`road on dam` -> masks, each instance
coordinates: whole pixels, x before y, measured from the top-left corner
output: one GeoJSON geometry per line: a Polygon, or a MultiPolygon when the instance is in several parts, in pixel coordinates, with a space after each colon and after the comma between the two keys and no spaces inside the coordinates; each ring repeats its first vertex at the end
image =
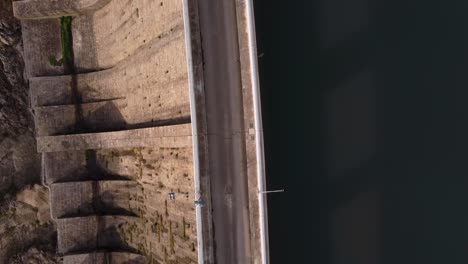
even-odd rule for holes
{"type": "Polygon", "coordinates": [[[215,252],[216,263],[231,264],[250,263],[250,239],[248,201],[248,192],[244,136],[242,91],[237,30],[235,1],[229,0],[208,0],[199,2],[199,11],[204,63],[204,71],[208,138],[209,166],[212,199],[215,252]]]}

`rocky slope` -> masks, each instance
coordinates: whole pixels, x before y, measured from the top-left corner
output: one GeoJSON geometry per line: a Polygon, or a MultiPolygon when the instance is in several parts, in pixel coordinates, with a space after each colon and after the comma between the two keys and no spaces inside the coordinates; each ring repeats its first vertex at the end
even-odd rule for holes
{"type": "Polygon", "coordinates": [[[56,234],[55,227],[50,218],[49,200],[47,188],[39,185],[35,185],[23,189],[14,196],[10,195],[6,195],[0,206],[0,263],[42,263],[46,264],[51,263],[58,263],[58,258],[54,255],[55,249],[55,240],[56,234]]]}
{"type": "Polygon", "coordinates": [[[14,264],[40,264],[57,263],[56,256],[49,252],[50,251],[46,251],[36,248],[37,247],[33,247],[23,254],[20,254],[16,255],[12,258],[11,258],[9,263],[14,264]]]}
{"type": "Polygon", "coordinates": [[[25,133],[30,128],[28,120],[27,101],[27,94],[26,83],[23,76],[23,62],[21,52],[22,48],[21,35],[21,28],[19,22],[12,17],[11,0],[0,0],[0,92],[0,135],[7,136],[12,136],[25,133]]]}
{"type": "Polygon", "coordinates": [[[34,144],[33,132],[31,119],[28,113],[27,86],[23,74],[23,61],[21,53],[21,28],[19,22],[12,17],[11,5],[11,1],[4,0],[0,0],[0,193],[9,192],[19,189],[26,184],[34,182],[36,177],[24,172],[33,169],[37,170],[38,158],[33,148],[34,144]]]}
{"type": "Polygon", "coordinates": [[[24,67],[22,53],[21,25],[12,15],[11,0],[0,0],[0,263],[58,263],[58,259],[55,255],[55,227],[50,218],[48,195],[48,190],[40,184],[40,158],[36,151],[32,120],[28,108],[28,94],[27,85],[23,73],[24,67]]]}

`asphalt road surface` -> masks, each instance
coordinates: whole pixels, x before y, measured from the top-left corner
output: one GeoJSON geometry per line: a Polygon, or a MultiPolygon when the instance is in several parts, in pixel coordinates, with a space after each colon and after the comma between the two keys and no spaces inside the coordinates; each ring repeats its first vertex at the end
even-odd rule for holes
{"type": "Polygon", "coordinates": [[[228,264],[251,263],[250,256],[250,247],[247,179],[243,120],[242,91],[240,71],[235,4],[234,0],[205,0],[199,2],[200,21],[204,61],[207,122],[208,133],[209,167],[211,186],[216,263],[228,264]]]}

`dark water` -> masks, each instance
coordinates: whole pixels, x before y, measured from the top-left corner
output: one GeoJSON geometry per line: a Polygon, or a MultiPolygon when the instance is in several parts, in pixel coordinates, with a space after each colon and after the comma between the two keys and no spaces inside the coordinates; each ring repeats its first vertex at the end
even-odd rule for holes
{"type": "Polygon", "coordinates": [[[300,263],[370,264],[376,263],[403,264],[418,263],[451,264],[468,263],[468,136],[468,1],[323,0],[309,1],[287,1],[255,0],[255,6],[260,62],[268,185],[269,189],[286,188],[286,193],[269,195],[271,264],[300,263]]]}

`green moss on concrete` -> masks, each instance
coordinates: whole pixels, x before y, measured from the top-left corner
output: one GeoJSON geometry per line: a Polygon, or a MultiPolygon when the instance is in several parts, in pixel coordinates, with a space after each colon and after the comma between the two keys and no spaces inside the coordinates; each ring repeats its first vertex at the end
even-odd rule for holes
{"type": "Polygon", "coordinates": [[[72,31],[72,17],[69,16],[60,18],[61,30],[61,39],[62,57],[58,60],[53,55],[49,56],[49,64],[53,66],[60,66],[64,65],[68,67],[73,67],[73,54],[72,31]]]}

